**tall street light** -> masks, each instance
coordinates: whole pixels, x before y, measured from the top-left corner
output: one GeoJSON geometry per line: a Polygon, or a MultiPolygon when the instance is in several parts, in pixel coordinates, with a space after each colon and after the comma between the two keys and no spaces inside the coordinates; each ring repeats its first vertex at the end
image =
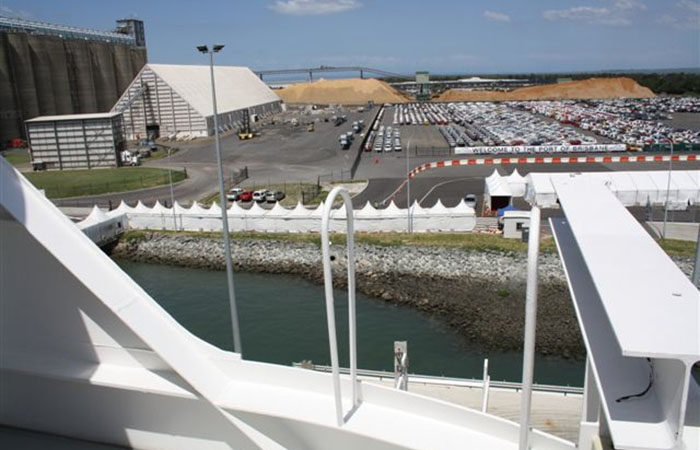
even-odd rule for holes
{"type": "Polygon", "coordinates": [[[171,204],[173,215],[174,231],[177,231],[177,221],[174,200],[174,194],[172,176],[172,171],[171,150],[172,150],[170,146],[168,146],[168,160],[169,164],[168,168],[170,189],[171,204]]]}
{"type": "Polygon", "coordinates": [[[673,154],[673,138],[669,139],[670,145],[670,155],[668,173],[667,189],[665,205],[664,206],[664,219],[663,223],[662,236],[665,241],[666,237],[666,231],[668,211],[669,197],[670,193],[671,179],[672,170],[673,154]]]}
{"type": "Polygon", "coordinates": [[[407,181],[406,179],[407,187],[407,232],[412,233],[411,209],[410,196],[410,183],[411,179],[410,168],[410,146],[411,142],[410,138],[407,144],[406,159],[406,163],[407,181]]]}
{"type": "Polygon", "coordinates": [[[242,353],[241,341],[234,286],[229,230],[227,214],[227,200],[225,194],[223,171],[218,126],[218,117],[215,85],[214,68],[214,54],[223,49],[224,45],[218,44],[214,44],[211,51],[206,45],[197,46],[197,50],[202,53],[210,55],[210,71],[211,79],[215,143],[218,172],[218,177],[220,196],[220,200],[222,219],[222,230],[226,263],[227,278],[231,317],[234,349],[235,353],[242,353]]]}

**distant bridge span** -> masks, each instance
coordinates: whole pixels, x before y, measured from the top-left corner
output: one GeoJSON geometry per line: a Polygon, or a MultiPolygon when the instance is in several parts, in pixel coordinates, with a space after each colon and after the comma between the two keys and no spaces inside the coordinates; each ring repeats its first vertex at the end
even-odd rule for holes
{"type": "Polygon", "coordinates": [[[384,70],[359,66],[342,66],[344,67],[326,66],[322,66],[311,68],[285,69],[266,70],[254,71],[263,81],[265,75],[275,75],[298,74],[308,74],[310,80],[313,80],[313,73],[319,73],[342,72],[359,72],[360,78],[364,78],[364,74],[367,73],[374,74],[382,76],[406,79],[412,79],[415,77],[402,74],[394,73],[384,70]]]}

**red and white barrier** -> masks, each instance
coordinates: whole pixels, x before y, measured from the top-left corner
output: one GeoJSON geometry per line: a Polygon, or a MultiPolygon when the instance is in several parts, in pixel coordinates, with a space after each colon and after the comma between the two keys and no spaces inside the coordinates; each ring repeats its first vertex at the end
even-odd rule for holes
{"type": "Polygon", "coordinates": [[[700,161],[700,155],[640,155],[636,156],[622,155],[620,156],[572,156],[560,157],[556,156],[548,157],[508,157],[456,159],[430,162],[416,167],[409,172],[409,177],[413,178],[419,173],[433,169],[456,166],[489,165],[530,164],[560,164],[583,163],[635,163],[679,161],[700,161]]]}

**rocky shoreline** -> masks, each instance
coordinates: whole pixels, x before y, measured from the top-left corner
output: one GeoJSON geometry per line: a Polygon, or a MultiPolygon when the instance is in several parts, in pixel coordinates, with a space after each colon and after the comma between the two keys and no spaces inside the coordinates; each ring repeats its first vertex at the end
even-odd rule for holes
{"type": "MultiPolygon", "coordinates": [[[[468,251],[448,248],[408,246],[377,246],[356,244],[356,275],[358,292],[388,302],[410,306],[438,317],[460,332],[471,343],[490,349],[521,351],[524,319],[524,303],[526,279],[526,257],[525,253],[488,251],[468,251]]],[[[537,333],[536,349],[539,354],[581,359],[586,356],[562,267],[557,254],[542,254],[540,258],[537,333]]],[[[135,261],[219,270],[226,268],[221,239],[153,233],[146,233],[140,236],[124,239],[113,249],[112,256],[135,261]]],[[[262,239],[245,239],[232,242],[232,252],[235,270],[268,273],[292,274],[322,284],[321,251],[316,244],[262,239]]],[[[346,283],[346,259],[344,246],[332,246],[335,287],[343,287],[346,283]]],[[[687,273],[692,269],[692,260],[676,260],[680,267],[687,273]]]]}

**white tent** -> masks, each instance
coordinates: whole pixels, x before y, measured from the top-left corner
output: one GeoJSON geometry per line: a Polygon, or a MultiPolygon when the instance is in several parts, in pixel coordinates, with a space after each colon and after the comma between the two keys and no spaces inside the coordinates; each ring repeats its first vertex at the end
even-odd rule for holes
{"type": "Polygon", "coordinates": [[[513,194],[508,183],[507,178],[502,176],[495,170],[489,177],[485,178],[484,199],[485,205],[490,209],[497,209],[508,205],[513,194]]]}
{"type": "Polygon", "coordinates": [[[513,197],[523,197],[525,193],[526,183],[526,178],[519,173],[516,167],[511,174],[507,178],[507,183],[513,197]]]}

